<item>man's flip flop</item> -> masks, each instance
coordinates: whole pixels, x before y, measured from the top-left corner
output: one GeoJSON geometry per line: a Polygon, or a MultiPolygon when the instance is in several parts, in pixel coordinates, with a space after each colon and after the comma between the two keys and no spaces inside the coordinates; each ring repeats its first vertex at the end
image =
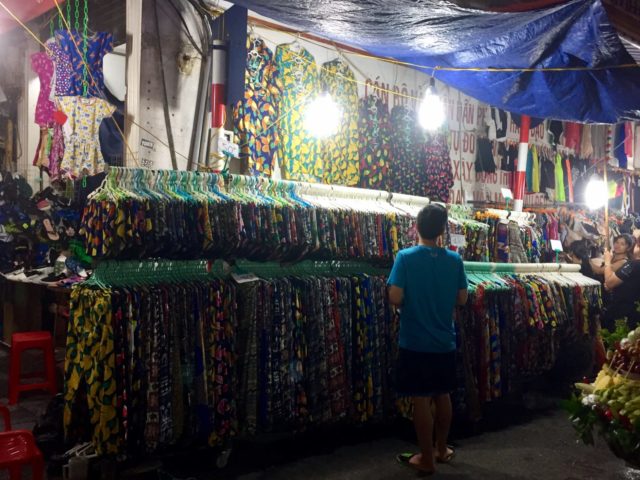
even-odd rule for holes
{"type": "Polygon", "coordinates": [[[437,463],[445,464],[450,462],[454,457],[455,455],[455,451],[453,447],[449,445],[447,445],[447,449],[451,451],[444,458],[440,458],[439,454],[435,456],[435,459],[437,463]]]}
{"type": "Polygon", "coordinates": [[[418,454],[408,453],[401,453],[396,456],[397,462],[412,469],[417,471],[421,474],[425,476],[429,476],[434,474],[435,470],[431,471],[422,469],[417,465],[410,462],[411,458],[418,454]]]}

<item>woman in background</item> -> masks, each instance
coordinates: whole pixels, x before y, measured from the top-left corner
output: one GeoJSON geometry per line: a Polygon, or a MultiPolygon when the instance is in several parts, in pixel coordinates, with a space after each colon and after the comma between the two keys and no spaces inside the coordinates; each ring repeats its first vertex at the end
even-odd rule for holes
{"type": "Polygon", "coordinates": [[[581,265],[581,273],[586,276],[604,283],[603,271],[595,271],[598,270],[603,269],[603,260],[598,247],[588,240],[584,239],[575,241],[569,246],[567,257],[568,255],[569,262],[581,265]]]}
{"type": "MultiPolygon", "coordinates": [[[[621,269],[627,262],[634,259],[634,249],[636,245],[636,240],[631,234],[622,234],[614,237],[613,251],[611,259],[611,268],[614,273],[621,269]]],[[[604,275],[605,271],[605,263],[603,259],[599,265],[594,268],[594,272],[598,275],[604,275]]]]}

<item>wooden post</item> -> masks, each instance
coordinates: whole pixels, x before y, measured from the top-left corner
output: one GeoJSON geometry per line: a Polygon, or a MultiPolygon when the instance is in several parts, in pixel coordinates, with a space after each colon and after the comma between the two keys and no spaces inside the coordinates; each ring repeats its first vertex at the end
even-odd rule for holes
{"type": "Polygon", "coordinates": [[[605,246],[606,250],[610,250],[609,225],[609,194],[608,177],[607,170],[608,162],[605,163],[603,170],[603,178],[605,186],[606,194],[606,200],[604,206],[604,220],[605,246]]]}
{"type": "Polygon", "coordinates": [[[129,147],[125,147],[125,162],[123,166],[134,167],[139,156],[140,136],[140,128],[133,123],[140,123],[141,67],[142,37],[142,22],[143,0],[126,0],[126,103],[125,126],[125,140],[129,147]]]}

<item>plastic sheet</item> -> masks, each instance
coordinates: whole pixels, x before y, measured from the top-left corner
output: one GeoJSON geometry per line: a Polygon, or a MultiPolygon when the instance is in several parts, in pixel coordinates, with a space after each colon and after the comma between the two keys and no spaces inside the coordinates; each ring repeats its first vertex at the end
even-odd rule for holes
{"type": "Polygon", "coordinates": [[[591,67],[599,70],[582,71],[542,72],[435,71],[436,78],[488,104],[516,113],[539,117],[590,123],[614,123],[623,119],[640,120],[640,68],[615,69],[606,67],[635,63],[624,48],[600,1],[577,0],[541,10],[510,13],[465,9],[446,2],[435,1],[371,0],[308,0],[297,2],[285,0],[240,0],[235,2],[265,16],[313,33],[383,56],[414,64],[414,67],[431,74],[434,66],[472,68],[528,68],[591,67]]]}

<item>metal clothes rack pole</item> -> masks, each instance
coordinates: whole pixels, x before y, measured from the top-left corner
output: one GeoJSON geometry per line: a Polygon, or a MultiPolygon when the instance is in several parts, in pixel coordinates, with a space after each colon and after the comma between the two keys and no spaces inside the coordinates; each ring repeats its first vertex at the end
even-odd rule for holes
{"type": "Polygon", "coordinates": [[[570,264],[546,263],[528,263],[516,264],[502,263],[480,262],[464,262],[465,270],[470,273],[480,272],[483,273],[530,273],[557,272],[576,273],[580,271],[580,265],[570,264]]]}

